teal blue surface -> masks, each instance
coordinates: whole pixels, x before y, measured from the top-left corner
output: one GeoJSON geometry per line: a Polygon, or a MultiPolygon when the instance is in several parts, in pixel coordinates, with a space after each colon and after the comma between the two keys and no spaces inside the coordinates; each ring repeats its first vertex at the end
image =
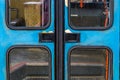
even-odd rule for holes
{"type": "Polygon", "coordinates": [[[110,29],[102,31],[97,31],[93,30],[95,31],[85,30],[75,30],[71,29],[68,23],[68,7],[65,6],[65,29],[69,29],[71,32],[76,33],[80,33],[81,37],[80,38],[81,42],[79,43],[66,43],[65,46],[65,77],[66,75],[65,80],[68,80],[68,76],[67,78],[68,74],[67,72],[68,68],[67,70],[68,66],[68,53],[71,48],[71,47],[76,46],[96,46],[100,47],[98,46],[103,46],[107,47],[111,49],[113,53],[113,78],[112,80],[119,80],[119,38],[120,34],[119,36],[120,20],[120,0],[114,0],[114,17],[113,24],[110,29]]]}
{"type": "MultiPolygon", "coordinates": [[[[68,9],[65,5],[65,29],[69,29],[73,32],[81,33],[81,38],[80,36],[81,43],[66,43],[65,46],[65,72],[65,80],[68,80],[67,74],[68,76],[67,70],[68,64],[67,66],[68,58],[68,52],[71,48],[72,47],[77,45],[84,46],[104,46],[108,47],[112,50],[113,54],[113,80],[119,80],[119,59],[120,61],[119,54],[119,39],[120,33],[119,35],[120,25],[120,0],[114,0],[114,18],[112,27],[110,29],[103,31],[97,31],[75,30],[71,29],[69,25],[68,24],[68,9]]],[[[46,46],[51,50],[52,60],[52,80],[54,80],[54,47],[54,43],[39,43],[39,39],[38,35],[39,33],[45,31],[43,30],[28,30],[30,31],[24,30],[25,31],[19,30],[11,30],[6,26],[5,17],[5,0],[0,0],[0,80],[5,80],[7,79],[6,72],[6,56],[8,48],[15,45],[39,45],[46,46]]],[[[51,23],[50,27],[45,30],[46,31],[53,31],[54,29],[54,0],[50,0],[52,1],[51,4],[51,23]]]]}
{"type": "MultiPolygon", "coordinates": [[[[27,30],[29,31],[25,30],[12,30],[10,29],[6,26],[5,15],[6,17],[5,12],[5,0],[0,0],[0,80],[7,80],[7,76],[6,73],[7,75],[6,66],[6,59],[8,47],[9,49],[11,46],[18,45],[33,45],[44,46],[48,47],[51,51],[52,59],[52,79],[54,80],[54,43],[39,43],[39,33],[43,32],[44,30],[27,30]]],[[[49,27],[49,29],[48,27],[45,31],[54,31],[54,0],[51,0],[51,23],[49,27]]]]}

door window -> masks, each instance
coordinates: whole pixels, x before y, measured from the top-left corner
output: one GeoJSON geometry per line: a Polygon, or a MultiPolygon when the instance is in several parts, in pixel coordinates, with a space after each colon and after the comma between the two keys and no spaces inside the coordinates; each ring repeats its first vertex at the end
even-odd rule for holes
{"type": "Polygon", "coordinates": [[[38,28],[42,29],[46,27],[48,27],[50,18],[50,0],[9,0],[8,3],[9,4],[8,7],[8,18],[7,20],[10,28],[15,28],[15,29],[19,28],[23,29],[24,28],[31,28],[35,29],[33,28],[38,28]]]}
{"type": "Polygon", "coordinates": [[[14,48],[9,51],[8,56],[8,66],[9,74],[8,72],[9,80],[52,80],[50,79],[51,75],[50,77],[51,73],[51,59],[49,51],[45,48],[41,47],[18,47],[20,48],[16,47],[18,48],[14,48]]]}
{"type": "Polygon", "coordinates": [[[112,2],[113,4],[112,0],[69,0],[69,22],[70,26],[71,26],[75,29],[97,29],[106,28],[110,26],[112,22],[112,2]]]}
{"type": "Polygon", "coordinates": [[[112,78],[109,79],[110,75],[109,76],[110,72],[110,52],[106,49],[89,48],[88,48],[76,48],[72,50],[69,57],[69,80],[109,80],[112,78]]]}

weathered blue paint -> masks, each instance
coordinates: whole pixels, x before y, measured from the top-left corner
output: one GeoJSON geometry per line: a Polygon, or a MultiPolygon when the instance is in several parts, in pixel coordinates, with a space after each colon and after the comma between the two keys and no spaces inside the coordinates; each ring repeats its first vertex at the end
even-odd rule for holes
{"type": "MultiPolygon", "coordinates": [[[[112,27],[110,29],[103,31],[88,31],[84,30],[80,31],[78,30],[74,30],[69,27],[68,20],[68,9],[65,5],[65,29],[69,29],[73,32],[81,33],[81,37],[80,38],[81,42],[79,43],[66,43],[65,46],[65,80],[69,80],[67,78],[67,70],[68,64],[67,66],[68,58],[68,53],[71,48],[72,47],[77,45],[84,46],[104,46],[108,47],[112,50],[113,54],[113,80],[119,80],[119,59],[120,61],[119,54],[119,41],[120,19],[120,9],[119,4],[120,6],[120,0],[114,0],[114,20],[112,27]]],[[[24,30],[25,31],[19,30],[11,30],[6,26],[5,17],[5,0],[0,0],[0,80],[6,80],[6,56],[8,48],[15,45],[42,45],[46,46],[51,50],[52,60],[52,79],[54,80],[54,47],[54,43],[39,43],[38,34],[44,30],[28,30],[30,31],[24,30]]],[[[45,30],[45,31],[53,31],[54,29],[54,0],[51,0],[51,23],[50,27],[45,30]]]]}
{"type": "Polygon", "coordinates": [[[80,33],[81,37],[80,38],[81,42],[79,43],[66,43],[65,46],[65,77],[66,75],[65,80],[68,80],[68,76],[67,78],[68,74],[67,72],[68,68],[67,70],[68,64],[68,53],[71,48],[72,47],[77,45],[82,46],[105,46],[111,49],[113,53],[113,80],[119,80],[119,35],[120,37],[119,33],[120,25],[119,27],[120,23],[120,9],[119,4],[120,6],[120,0],[114,0],[114,18],[112,27],[110,29],[102,31],[98,31],[94,30],[95,31],[85,30],[74,30],[70,28],[68,21],[68,7],[65,6],[65,14],[64,12],[65,16],[65,29],[68,29],[74,33],[74,32],[76,33],[80,33]]]}
{"type": "MultiPolygon", "coordinates": [[[[7,76],[6,73],[7,75],[6,66],[6,61],[7,51],[11,46],[18,45],[33,45],[44,46],[48,47],[51,51],[52,59],[52,79],[54,80],[54,43],[39,43],[39,36],[38,38],[39,33],[43,32],[44,30],[27,30],[29,31],[25,30],[12,30],[7,27],[5,19],[5,0],[0,0],[0,80],[7,80],[7,76]]],[[[46,31],[48,32],[49,31],[54,31],[54,5],[53,7],[54,3],[54,0],[51,0],[51,22],[50,27],[45,30],[46,31]]]]}

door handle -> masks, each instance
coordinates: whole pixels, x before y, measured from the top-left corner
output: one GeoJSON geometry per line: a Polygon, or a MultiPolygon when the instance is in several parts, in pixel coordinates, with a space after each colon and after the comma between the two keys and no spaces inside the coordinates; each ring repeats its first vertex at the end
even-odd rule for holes
{"type": "Polygon", "coordinates": [[[80,42],[80,33],[65,33],[65,42],[70,42],[68,43],[75,42],[80,42]]]}
{"type": "Polygon", "coordinates": [[[55,41],[55,37],[54,33],[40,33],[39,36],[39,42],[54,42],[55,41]]]}
{"type": "MultiPolygon", "coordinates": [[[[65,37],[64,35],[65,39],[64,37],[65,41],[66,42],[71,43],[76,42],[74,43],[80,42],[80,33],[65,33],[65,37]]],[[[39,42],[54,42],[55,41],[55,37],[54,33],[40,33],[39,36],[39,42]]]]}

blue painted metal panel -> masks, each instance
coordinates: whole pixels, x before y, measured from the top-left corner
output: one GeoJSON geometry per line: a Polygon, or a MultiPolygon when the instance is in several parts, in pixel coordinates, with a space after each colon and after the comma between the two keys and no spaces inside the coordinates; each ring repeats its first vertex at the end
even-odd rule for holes
{"type": "Polygon", "coordinates": [[[74,30],[70,28],[68,21],[68,8],[66,5],[64,9],[65,9],[65,27],[66,31],[68,28],[71,32],[80,33],[81,37],[80,38],[81,42],[79,43],[66,43],[65,46],[65,77],[66,75],[65,80],[68,80],[68,76],[67,78],[68,74],[67,72],[68,68],[67,70],[68,64],[68,53],[69,51],[72,47],[77,45],[82,46],[104,46],[108,47],[112,50],[113,54],[113,80],[119,80],[119,37],[120,35],[119,35],[120,16],[119,18],[120,14],[120,9],[119,4],[120,6],[120,0],[114,0],[114,18],[112,27],[110,29],[102,31],[98,31],[94,30],[95,31],[85,30],[74,30]]]}
{"type": "MultiPolygon", "coordinates": [[[[54,80],[54,43],[39,43],[39,36],[38,38],[39,33],[43,32],[44,30],[28,30],[30,31],[24,30],[12,30],[10,29],[6,26],[5,15],[6,17],[5,12],[5,0],[0,0],[0,80],[5,80],[7,79],[6,72],[7,72],[6,69],[6,56],[8,48],[12,47],[10,46],[19,45],[40,45],[48,47],[51,51],[52,59],[52,79],[54,80]]],[[[50,27],[45,30],[47,32],[50,31],[54,31],[54,6],[53,6],[54,4],[54,0],[51,0],[51,22],[50,27]]]]}
{"type": "MultiPolygon", "coordinates": [[[[69,29],[73,32],[80,32],[81,34],[81,43],[66,43],[65,48],[65,80],[69,80],[67,78],[67,70],[68,52],[70,48],[76,45],[87,46],[105,46],[111,48],[111,49],[113,52],[113,80],[119,80],[119,47],[119,30],[120,24],[119,26],[120,18],[120,9],[119,4],[120,6],[120,1],[118,0],[114,0],[114,20],[113,25],[110,29],[103,31],[85,31],[73,30],[69,27],[68,22],[68,9],[65,5],[65,29],[69,29]]],[[[2,80],[6,80],[6,52],[9,47],[15,45],[44,45],[50,48],[50,49],[52,53],[52,76],[53,80],[54,80],[54,44],[52,43],[38,43],[38,34],[43,31],[41,30],[31,31],[23,30],[25,31],[19,30],[11,30],[6,26],[5,17],[5,0],[0,0],[0,79],[2,80]]],[[[46,29],[46,31],[50,31],[54,29],[54,1],[52,0],[51,12],[52,20],[50,27],[46,29]]]]}

